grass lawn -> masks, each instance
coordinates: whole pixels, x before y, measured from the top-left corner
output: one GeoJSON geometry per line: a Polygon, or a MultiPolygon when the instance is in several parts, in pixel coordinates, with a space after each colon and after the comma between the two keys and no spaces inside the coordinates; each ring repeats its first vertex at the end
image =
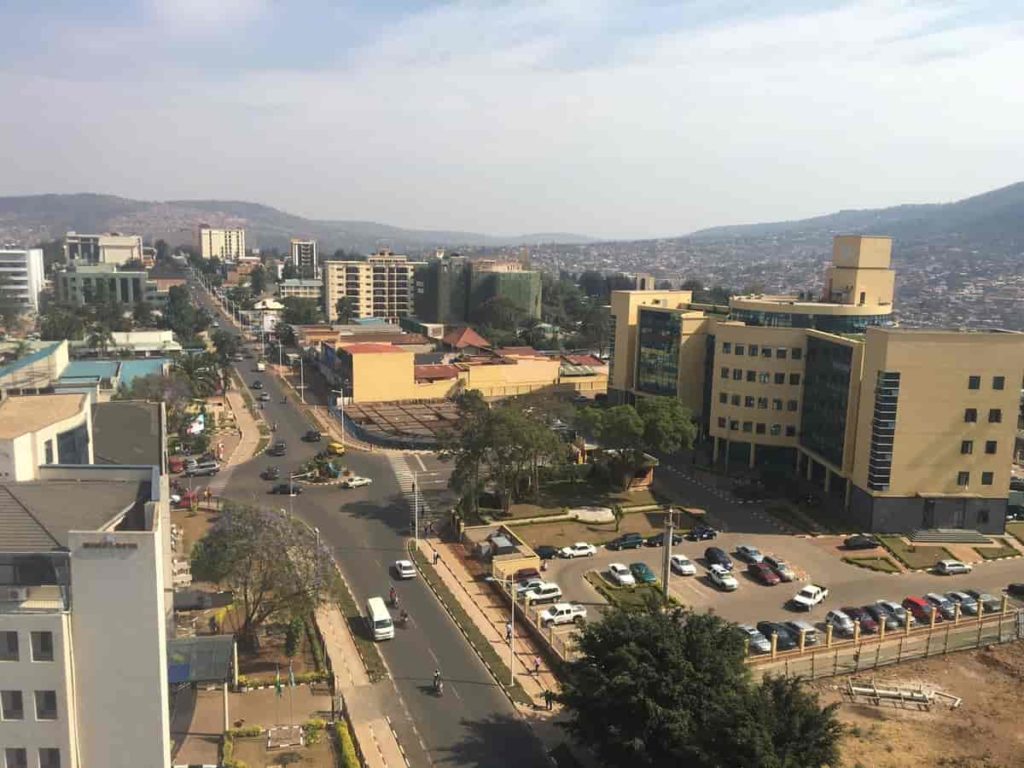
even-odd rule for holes
{"type": "Polygon", "coordinates": [[[877,537],[882,544],[893,556],[907,567],[913,570],[933,568],[935,564],[944,559],[955,559],[945,547],[933,545],[918,545],[906,543],[899,535],[882,535],[877,537]]]}
{"type": "Polygon", "coordinates": [[[1024,521],[1015,521],[1006,523],[1006,528],[1007,532],[1016,538],[1020,543],[1024,544],[1024,521]]]}
{"type": "Polygon", "coordinates": [[[995,546],[982,546],[974,547],[974,550],[984,559],[988,560],[1000,558],[1020,556],[1020,551],[1014,547],[1006,540],[994,536],[993,540],[999,543],[995,546]]]}
{"type": "MultiPolygon", "coordinates": [[[[579,541],[584,541],[598,545],[606,543],[627,532],[634,532],[646,537],[664,531],[665,516],[663,512],[652,511],[627,514],[621,522],[620,530],[616,531],[615,523],[592,524],[568,520],[538,523],[516,526],[514,531],[532,547],[541,545],[562,546],[579,541]]],[[[689,521],[683,518],[681,528],[676,528],[677,532],[684,532],[689,521]]]]}
{"type": "Polygon", "coordinates": [[[652,505],[661,503],[649,490],[623,491],[600,486],[585,482],[572,482],[566,481],[543,486],[538,503],[518,503],[512,505],[510,515],[500,519],[511,520],[562,514],[565,507],[596,506],[613,507],[616,503],[625,506],[652,505]]]}
{"type": "Polygon", "coordinates": [[[843,557],[843,561],[852,565],[876,571],[888,573],[898,573],[900,568],[887,557],[865,557],[861,558],[849,557],[843,557]]]}
{"type": "Polygon", "coordinates": [[[367,634],[366,623],[355,600],[344,581],[341,580],[339,600],[339,606],[348,624],[357,649],[371,683],[387,677],[387,672],[376,644],[367,634]]]}
{"type": "Polygon", "coordinates": [[[634,587],[621,587],[613,586],[596,571],[591,571],[586,574],[586,578],[612,605],[628,608],[641,608],[646,607],[652,599],[660,604],[663,600],[660,585],[638,585],[634,587]]]}

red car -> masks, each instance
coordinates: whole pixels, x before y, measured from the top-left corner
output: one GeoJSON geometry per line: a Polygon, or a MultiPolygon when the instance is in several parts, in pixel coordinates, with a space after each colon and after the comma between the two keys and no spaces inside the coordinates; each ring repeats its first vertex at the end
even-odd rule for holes
{"type": "Polygon", "coordinates": [[[849,618],[855,622],[859,621],[861,632],[869,634],[877,633],[879,628],[876,620],[862,607],[845,607],[840,610],[846,614],[849,618]]]}
{"type": "Polygon", "coordinates": [[[929,626],[932,620],[932,614],[935,614],[935,622],[938,623],[942,621],[942,617],[931,604],[922,597],[908,596],[903,600],[902,605],[914,618],[919,625],[929,626]]]}
{"type": "Polygon", "coordinates": [[[176,507],[179,509],[189,509],[201,502],[201,493],[197,490],[193,490],[195,491],[182,493],[180,498],[176,503],[176,507]]]}
{"type": "Polygon", "coordinates": [[[747,571],[752,577],[761,583],[768,586],[773,586],[779,584],[781,580],[777,573],[769,566],[765,563],[759,562],[748,565],[747,571]]]}

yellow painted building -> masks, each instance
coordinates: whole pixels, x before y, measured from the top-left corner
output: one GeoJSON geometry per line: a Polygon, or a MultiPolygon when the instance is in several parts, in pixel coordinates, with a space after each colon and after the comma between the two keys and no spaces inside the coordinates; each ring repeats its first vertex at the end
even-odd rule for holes
{"type": "Polygon", "coordinates": [[[237,261],[246,255],[245,229],[241,228],[214,228],[207,225],[200,225],[198,232],[200,252],[203,259],[217,258],[223,261],[237,261]]]}
{"type": "Polygon", "coordinates": [[[414,275],[416,268],[422,266],[423,262],[409,261],[406,256],[393,254],[388,251],[382,251],[363,261],[325,261],[322,266],[323,292],[329,322],[337,321],[337,302],[345,296],[351,299],[355,309],[355,318],[379,317],[394,322],[413,313],[414,275]]]}

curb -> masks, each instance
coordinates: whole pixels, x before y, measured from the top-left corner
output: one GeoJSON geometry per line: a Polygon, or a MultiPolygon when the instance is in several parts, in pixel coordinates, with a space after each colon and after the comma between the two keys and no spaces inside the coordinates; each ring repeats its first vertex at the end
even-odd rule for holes
{"type": "Polygon", "coordinates": [[[405,763],[410,768],[411,768],[411,764],[403,746],[402,745],[400,740],[391,720],[390,716],[385,714],[384,717],[392,734],[400,752],[405,763]]]}

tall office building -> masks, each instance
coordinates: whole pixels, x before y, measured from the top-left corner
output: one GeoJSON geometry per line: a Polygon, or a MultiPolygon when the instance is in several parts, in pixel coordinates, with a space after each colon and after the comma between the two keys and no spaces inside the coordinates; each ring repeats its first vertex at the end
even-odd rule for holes
{"type": "Polygon", "coordinates": [[[246,254],[245,230],[241,228],[213,228],[203,223],[198,231],[200,254],[203,259],[217,258],[222,261],[237,261],[246,254]]]}
{"type": "Polygon", "coordinates": [[[541,318],[541,277],[539,272],[525,269],[520,262],[496,260],[471,260],[464,257],[441,255],[424,264],[417,272],[415,290],[415,313],[417,318],[427,323],[463,323],[472,319],[472,310],[487,301],[500,297],[513,302],[528,316],[541,318]]]}
{"type": "Polygon", "coordinates": [[[39,296],[44,284],[44,270],[43,251],[39,248],[24,249],[11,247],[0,247],[0,292],[7,296],[12,297],[27,310],[38,311],[39,305],[39,296]]]}
{"type": "Polygon", "coordinates": [[[141,235],[122,235],[117,233],[101,234],[79,234],[75,232],[68,232],[64,240],[64,259],[68,265],[86,265],[107,264],[119,266],[131,261],[143,261],[143,248],[141,235]]]}
{"type": "Polygon", "coordinates": [[[332,322],[338,318],[337,303],[343,297],[349,297],[354,305],[354,318],[383,318],[390,322],[394,322],[413,313],[414,272],[424,263],[409,261],[405,255],[395,255],[387,251],[382,251],[363,261],[327,261],[322,264],[325,307],[328,318],[332,322]]]}
{"type": "Polygon", "coordinates": [[[845,236],[835,238],[832,262],[820,301],[794,296],[733,296],[727,314],[693,303],[689,291],[624,291],[612,293],[613,348],[609,395],[618,403],[646,396],[675,396],[691,409],[712,442],[715,461],[743,460],[751,467],[768,463],[785,464],[842,501],[851,516],[864,530],[901,531],[924,527],[970,527],[993,533],[1003,531],[1021,382],[1024,377],[1024,334],[902,330],[892,327],[894,278],[890,238],[845,236]]]}
{"type": "Polygon", "coordinates": [[[297,271],[300,279],[321,279],[321,267],[318,253],[317,240],[291,239],[290,244],[290,261],[297,271]]]}

